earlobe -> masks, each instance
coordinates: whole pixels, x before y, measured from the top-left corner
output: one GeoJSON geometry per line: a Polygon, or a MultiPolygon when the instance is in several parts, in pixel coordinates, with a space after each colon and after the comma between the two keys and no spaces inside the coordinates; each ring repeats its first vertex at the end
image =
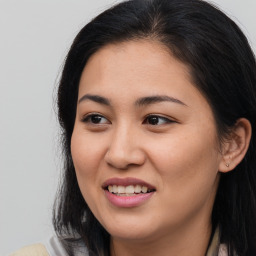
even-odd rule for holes
{"type": "Polygon", "coordinates": [[[250,143],[251,135],[251,126],[250,122],[246,119],[245,118],[242,118],[238,119],[231,132],[230,137],[227,141],[223,143],[222,150],[222,159],[219,165],[219,171],[225,173],[233,170],[243,159],[248,149],[250,143]]]}

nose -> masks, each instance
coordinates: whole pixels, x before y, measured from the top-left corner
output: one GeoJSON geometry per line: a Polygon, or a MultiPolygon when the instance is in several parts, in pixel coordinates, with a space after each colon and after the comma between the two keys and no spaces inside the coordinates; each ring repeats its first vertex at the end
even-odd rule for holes
{"type": "Polygon", "coordinates": [[[142,143],[139,135],[135,130],[127,127],[122,127],[113,131],[108,149],[105,155],[105,161],[111,166],[117,169],[123,169],[123,170],[127,169],[131,166],[139,166],[144,164],[146,157],[145,151],[141,148],[142,143]]]}

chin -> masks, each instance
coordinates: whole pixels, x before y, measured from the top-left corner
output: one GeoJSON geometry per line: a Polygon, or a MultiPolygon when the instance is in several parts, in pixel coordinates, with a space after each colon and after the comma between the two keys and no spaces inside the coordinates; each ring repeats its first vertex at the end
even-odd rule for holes
{"type": "Polygon", "coordinates": [[[111,236],[122,240],[151,240],[149,239],[155,236],[154,234],[159,233],[159,231],[156,227],[152,226],[152,221],[147,223],[135,222],[127,221],[122,223],[118,222],[114,224],[104,225],[105,228],[111,236]]]}
{"type": "Polygon", "coordinates": [[[129,241],[133,240],[140,241],[147,241],[151,239],[151,238],[155,236],[152,234],[150,234],[144,230],[131,230],[127,232],[127,230],[112,230],[108,233],[110,233],[111,237],[121,240],[125,240],[129,241]]]}

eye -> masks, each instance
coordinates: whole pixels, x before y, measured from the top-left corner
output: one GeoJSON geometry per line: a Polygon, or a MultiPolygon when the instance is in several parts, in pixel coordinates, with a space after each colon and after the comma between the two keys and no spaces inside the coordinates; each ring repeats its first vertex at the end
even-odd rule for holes
{"type": "Polygon", "coordinates": [[[161,125],[174,122],[173,120],[168,119],[168,118],[156,115],[150,115],[148,116],[147,116],[143,123],[144,124],[155,125],[153,126],[157,125],[161,125]]]}
{"type": "Polygon", "coordinates": [[[90,114],[86,116],[82,119],[82,122],[94,124],[107,124],[111,123],[103,116],[98,114],[90,114]]]}

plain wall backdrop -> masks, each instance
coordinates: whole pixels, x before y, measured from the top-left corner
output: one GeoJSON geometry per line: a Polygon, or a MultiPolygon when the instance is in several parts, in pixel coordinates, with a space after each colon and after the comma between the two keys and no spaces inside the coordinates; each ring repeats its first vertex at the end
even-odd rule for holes
{"type": "MultiPolygon", "coordinates": [[[[121,1],[106,0],[0,0],[0,86],[1,90],[0,97],[0,255],[5,255],[25,245],[37,242],[49,237],[53,232],[51,224],[51,217],[52,207],[61,169],[60,148],[58,143],[59,133],[54,107],[55,106],[56,82],[66,54],[77,32],[93,17],[113,4],[121,1]]],[[[247,36],[256,53],[256,20],[255,16],[256,0],[214,0],[216,4],[238,23],[247,36]]]]}

